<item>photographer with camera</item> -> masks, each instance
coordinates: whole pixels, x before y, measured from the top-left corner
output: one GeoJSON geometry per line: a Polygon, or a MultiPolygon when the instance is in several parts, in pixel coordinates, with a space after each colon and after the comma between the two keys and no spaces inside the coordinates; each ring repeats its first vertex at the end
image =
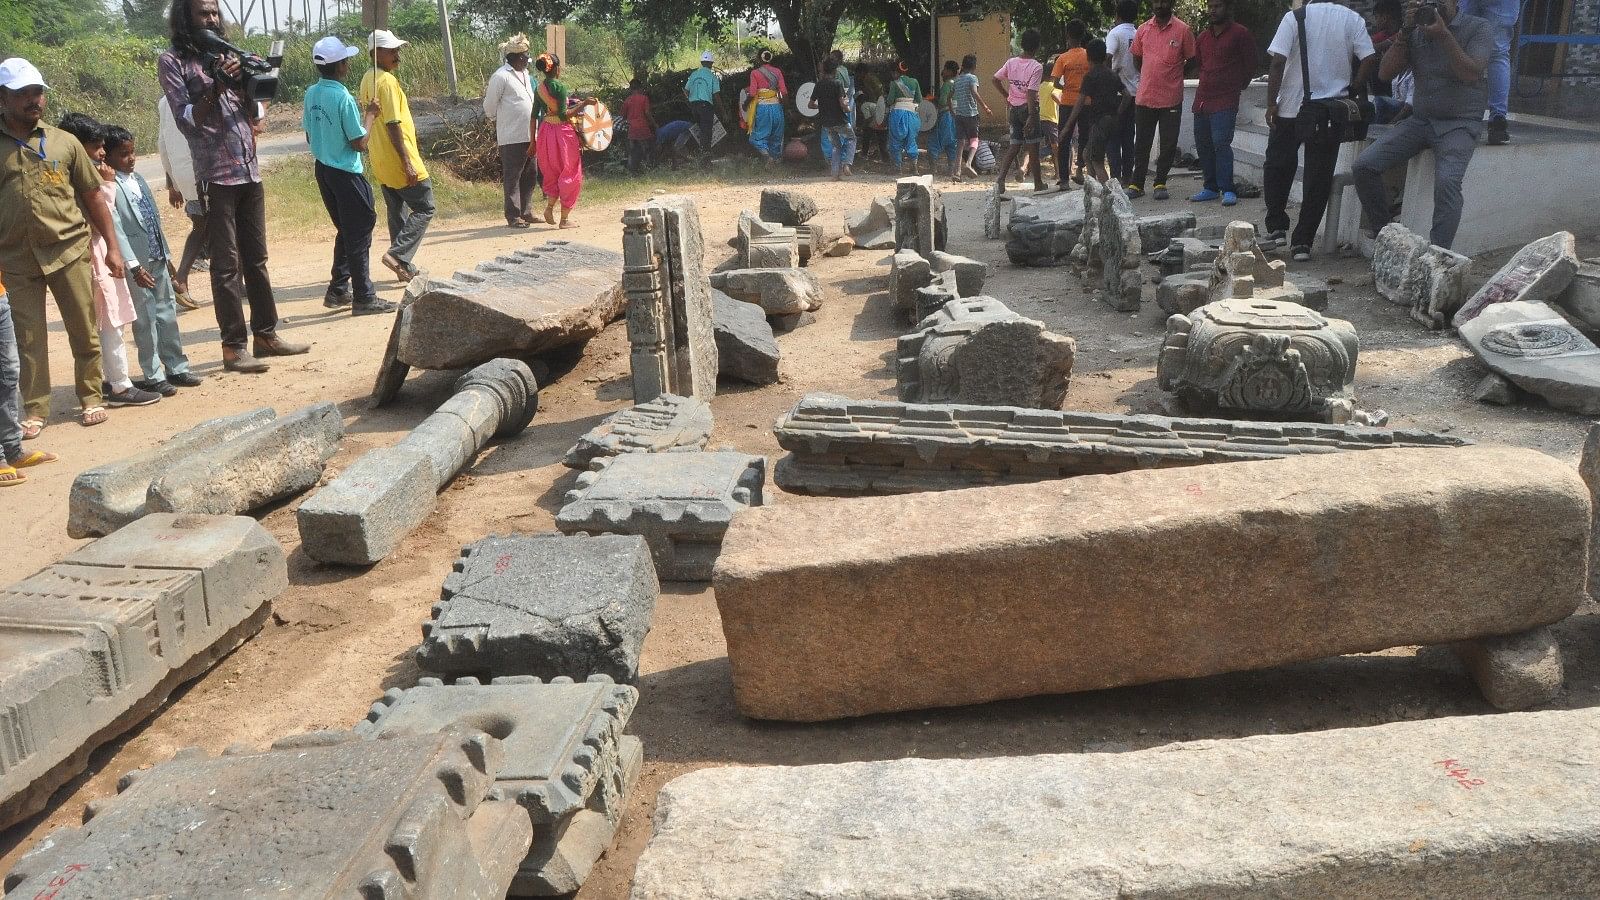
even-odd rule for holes
{"type": "Polygon", "coordinates": [[[235,372],[261,373],[269,366],[257,358],[308,353],[309,346],[284,341],[277,335],[278,315],[267,268],[265,199],[253,125],[261,99],[268,99],[276,84],[265,61],[231,47],[219,37],[223,24],[217,0],[173,0],[168,19],[172,47],[158,58],[158,73],[163,92],[191,149],[198,186],[207,204],[213,304],[222,339],[224,369],[235,372]],[[250,308],[247,326],[243,305],[247,296],[250,308]],[[253,331],[253,348],[246,344],[253,331]]]}
{"type": "Polygon", "coordinates": [[[1411,3],[1407,23],[1380,61],[1379,78],[1395,78],[1409,67],[1414,77],[1412,115],[1392,125],[1359,155],[1351,172],[1370,229],[1374,234],[1391,221],[1389,193],[1382,174],[1430,148],[1435,156],[1434,205],[1430,241],[1448,249],[1456,236],[1463,208],[1462,181],[1484,127],[1482,118],[1489,99],[1485,71],[1494,50],[1494,34],[1489,21],[1460,12],[1457,0],[1427,0],[1411,3]]]}

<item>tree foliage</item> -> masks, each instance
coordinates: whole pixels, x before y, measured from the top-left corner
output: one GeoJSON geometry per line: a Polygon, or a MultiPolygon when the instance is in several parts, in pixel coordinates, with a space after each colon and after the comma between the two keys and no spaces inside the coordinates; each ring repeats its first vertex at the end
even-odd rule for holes
{"type": "Polygon", "coordinates": [[[113,17],[100,3],[81,0],[0,0],[0,48],[8,49],[20,43],[32,42],[49,46],[59,46],[74,37],[114,31],[113,17]]]}

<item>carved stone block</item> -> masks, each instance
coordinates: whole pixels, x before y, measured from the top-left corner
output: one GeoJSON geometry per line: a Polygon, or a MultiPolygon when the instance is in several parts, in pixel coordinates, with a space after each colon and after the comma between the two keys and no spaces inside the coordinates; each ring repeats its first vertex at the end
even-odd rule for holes
{"type": "Polygon", "coordinates": [[[663,196],[624,213],[624,283],[628,299],[628,326],[635,401],[644,403],[663,393],[706,398],[716,393],[717,351],[713,330],[710,289],[703,268],[703,239],[694,200],[680,196],[663,196]]]}
{"type": "Polygon", "coordinates": [[[1059,408],[1064,401],[1075,353],[1075,341],[1047,330],[1042,323],[1020,316],[991,296],[954,300],[921,322],[918,331],[900,337],[897,346],[898,398],[905,402],[926,403],[952,402],[969,404],[1059,408]]]}
{"type": "Polygon", "coordinates": [[[947,249],[947,224],[941,191],[933,185],[933,175],[899,178],[896,183],[894,235],[896,249],[912,250],[926,258],[935,251],[947,249]]]}
{"type": "Polygon", "coordinates": [[[1171,315],[1157,366],[1158,384],[1197,411],[1212,410],[1243,417],[1321,421],[1347,421],[1353,398],[1352,387],[1359,345],[1354,327],[1348,321],[1328,318],[1297,304],[1257,300],[1224,300],[1197,309],[1191,316],[1171,315]]]}
{"type": "Polygon", "coordinates": [[[1436,246],[1398,223],[1391,223],[1380,231],[1373,247],[1372,269],[1376,290],[1388,300],[1409,309],[1411,317],[1433,330],[1448,326],[1452,316],[1466,298],[1466,279],[1471,267],[1471,259],[1444,248],[1436,246]]]}

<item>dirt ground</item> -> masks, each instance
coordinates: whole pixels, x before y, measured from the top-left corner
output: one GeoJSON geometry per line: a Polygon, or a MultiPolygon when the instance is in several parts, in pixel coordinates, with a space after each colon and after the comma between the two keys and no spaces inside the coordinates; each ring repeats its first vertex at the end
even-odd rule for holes
{"type": "MultiPolygon", "coordinates": [[[[1264,671],[1106,691],[808,725],[764,724],[737,715],[714,595],[704,584],[666,584],[644,652],[639,705],[630,730],[644,739],[647,762],[614,846],[579,895],[584,900],[626,897],[635,861],[647,842],[657,791],[673,777],[707,766],[822,763],[871,759],[1126,751],[1186,740],[1301,731],[1490,712],[1449,652],[1435,648],[1327,660],[1264,671]]],[[[319,567],[302,554],[292,512],[302,497],[266,511],[260,519],[290,553],[290,583],[264,630],[185,689],[147,723],[96,753],[89,771],[59,792],[47,812],[0,835],[0,873],[54,827],[78,823],[86,802],[113,793],[118,776],[196,745],[214,753],[235,742],[258,746],[303,730],[348,727],[388,688],[413,683],[419,630],[460,547],[491,533],[547,531],[576,474],[558,462],[580,434],[630,401],[626,336],[620,321],[591,343],[577,367],[541,391],[539,416],[521,437],[492,445],[443,492],[433,516],[388,559],[366,571],[319,567]]],[[[366,405],[390,321],[328,313],[320,306],[332,234],[275,238],[272,270],[287,337],[315,344],[310,355],[277,361],[265,377],[223,374],[210,308],[181,316],[190,353],[207,383],[147,409],[113,410],[110,423],[87,430],[73,423],[69,388],[55,390],[55,417],[36,445],[63,455],[63,464],[30,471],[30,485],[5,492],[11,528],[0,579],[20,579],[75,547],[64,531],[67,491],[76,472],[146,447],[209,418],[267,404],[283,412],[313,401],[336,401],[350,433],[326,472],[331,478],[366,450],[391,443],[446,399],[455,373],[413,373],[398,402],[376,411],[366,405]]],[[[1457,339],[1425,330],[1374,293],[1365,261],[1334,257],[1291,267],[1336,284],[1329,313],[1355,322],[1362,344],[1357,384],[1361,407],[1388,409],[1396,426],[1443,431],[1485,442],[1524,445],[1575,461],[1588,421],[1541,407],[1492,408],[1472,401],[1469,392],[1485,371],[1457,339]]],[[[903,330],[890,313],[883,251],[818,262],[828,298],[816,324],[781,337],[783,381],[761,389],[727,383],[713,403],[717,425],[713,443],[778,459],[773,420],[808,390],[893,398],[893,340],[903,330]]],[[[1007,266],[1001,243],[982,238],[980,187],[947,190],[952,250],[993,264],[988,292],[1078,341],[1078,356],[1066,407],[1094,411],[1162,412],[1153,372],[1164,322],[1149,287],[1142,313],[1121,314],[1097,303],[1066,269],[1020,269],[1007,266]]],[[[556,235],[548,231],[514,232],[488,221],[445,224],[429,234],[418,263],[447,272],[556,235]]],[[[1568,654],[1568,690],[1557,706],[1600,705],[1600,620],[1590,603],[1560,628],[1568,654]]],[[[759,185],[696,187],[712,266],[723,262],[738,210],[755,207],[759,185]]],[[[839,229],[843,214],[894,188],[886,176],[844,182],[798,180],[790,186],[811,192],[828,227],[839,229]]],[[[620,204],[579,208],[582,228],[561,237],[620,250],[620,204]]],[[[69,359],[58,321],[51,343],[57,384],[64,386],[69,359]]],[[[1261,201],[1243,201],[1228,219],[1262,220],[1261,201]]],[[[1136,204],[1142,212],[1192,208],[1176,200],[1136,204]]],[[[1408,598],[1449,614],[1450,596],[1408,598]]],[[[1502,253],[1478,261],[1480,280],[1505,258],[1502,253]]],[[[829,502],[788,496],[773,488],[770,502],[829,502]]],[[[1189,177],[1178,177],[1175,198],[1195,190],[1189,177]]],[[[1223,210],[1211,204],[1201,222],[1223,221],[1223,210]]],[[[209,298],[203,277],[195,277],[196,297],[209,298]]],[[[398,300],[399,286],[384,282],[384,296],[398,300]]],[[[663,174],[662,191],[683,188],[663,174]]]]}

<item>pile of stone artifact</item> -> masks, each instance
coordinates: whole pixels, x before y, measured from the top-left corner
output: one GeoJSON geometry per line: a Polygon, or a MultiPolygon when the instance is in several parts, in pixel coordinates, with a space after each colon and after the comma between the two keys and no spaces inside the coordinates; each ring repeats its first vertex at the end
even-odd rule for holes
{"type": "Polygon", "coordinates": [[[1254,226],[1238,221],[1226,225],[1220,246],[1212,247],[1195,238],[1174,238],[1160,258],[1164,267],[1168,260],[1181,260],[1186,269],[1163,277],[1157,292],[1157,304],[1167,314],[1187,314],[1209,303],[1226,300],[1255,300],[1293,303],[1319,312],[1327,309],[1329,289],[1325,283],[1308,279],[1292,282],[1286,278],[1286,265],[1282,260],[1268,259],[1257,242],[1254,226]]]}
{"type": "Polygon", "coordinates": [[[448,279],[415,278],[409,285],[396,317],[375,385],[373,403],[379,407],[396,397],[410,368],[433,369],[469,368],[500,357],[521,358],[573,345],[581,346],[622,314],[626,302],[622,285],[623,257],[612,251],[564,241],[551,241],[533,249],[502,256],[448,279]]]}
{"type": "Polygon", "coordinates": [[[75,538],[107,535],[150,513],[163,512],[239,515],[302,492],[318,483],[327,461],[336,453],[344,435],[343,419],[336,405],[320,402],[279,418],[272,409],[263,408],[210,420],[177,435],[152,450],[86,470],[75,478],[69,495],[68,534],[75,538]]]}
{"type": "Polygon", "coordinates": [[[433,510],[437,493],[470,463],[491,438],[511,438],[521,433],[530,423],[538,407],[538,387],[529,367],[519,359],[497,359],[470,370],[456,382],[454,395],[395,444],[365,453],[295,510],[304,552],[318,562],[357,566],[371,565],[388,556],[433,510]]]}
{"type": "MultiPolygon", "coordinates": [[[[1086,209],[1097,203],[1103,207],[1108,197],[1114,196],[1111,183],[1089,187],[1087,179],[1084,188],[1080,190],[1019,197],[1012,201],[1012,212],[1004,229],[1005,249],[1009,260],[1014,265],[1031,267],[1062,266],[1072,263],[1090,217],[1086,215],[1086,209]]],[[[1186,212],[1134,217],[1131,206],[1125,209],[1118,206],[1113,214],[1131,218],[1138,230],[1143,248],[1165,247],[1168,240],[1192,233],[1196,226],[1196,215],[1186,212]]],[[[1089,248],[1083,248],[1084,260],[1088,258],[1089,248]]],[[[1101,209],[1099,219],[1103,221],[1106,210],[1101,209]]],[[[1123,231],[1120,225],[1115,231],[1120,237],[1123,231]]],[[[1124,238],[1125,246],[1132,244],[1124,238]]]]}

